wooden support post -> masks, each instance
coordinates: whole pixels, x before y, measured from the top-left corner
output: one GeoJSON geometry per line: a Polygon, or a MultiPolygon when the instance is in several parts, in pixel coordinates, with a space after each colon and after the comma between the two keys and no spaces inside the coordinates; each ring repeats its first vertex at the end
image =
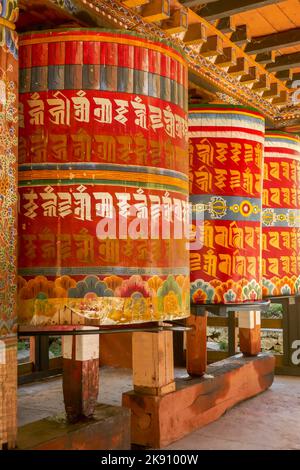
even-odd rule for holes
{"type": "Polygon", "coordinates": [[[132,336],[133,368],[133,379],[134,391],[143,394],[160,396],[175,391],[174,372],[173,345],[173,335],[171,331],[156,332],[158,333],[146,332],[134,332],[132,336]]]}
{"type": "Polygon", "coordinates": [[[261,350],[261,335],[260,337],[261,329],[261,321],[260,319],[261,315],[260,311],[240,311],[238,316],[240,347],[241,352],[246,356],[255,356],[259,354],[261,350]]]}
{"type": "Polygon", "coordinates": [[[15,335],[11,337],[0,337],[0,450],[7,450],[15,448],[16,444],[17,430],[17,338],[15,335]]]}
{"type": "Polygon", "coordinates": [[[195,376],[202,376],[206,372],[207,362],[207,312],[205,311],[199,312],[201,311],[194,310],[186,322],[187,326],[194,328],[187,332],[186,339],[186,355],[187,371],[190,375],[195,376]]]}
{"type": "Polygon", "coordinates": [[[93,335],[63,336],[63,390],[65,406],[67,417],[70,422],[75,422],[84,417],[90,417],[93,415],[97,402],[99,387],[99,336],[96,334],[93,335]]]}

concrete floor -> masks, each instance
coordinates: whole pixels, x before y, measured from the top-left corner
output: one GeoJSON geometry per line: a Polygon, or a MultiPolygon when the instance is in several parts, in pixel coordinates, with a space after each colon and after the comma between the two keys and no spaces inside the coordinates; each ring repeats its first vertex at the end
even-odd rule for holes
{"type": "MultiPolygon", "coordinates": [[[[169,446],[168,449],[199,450],[223,450],[288,449],[300,450],[300,377],[277,376],[273,385],[268,391],[233,408],[217,421],[197,431],[169,446]]],[[[52,378],[45,381],[19,387],[19,426],[64,411],[63,399],[61,385],[61,378],[52,378]]],[[[122,393],[131,389],[131,371],[124,369],[114,369],[106,367],[100,370],[101,382],[99,402],[120,406],[122,393]]],[[[179,368],[175,375],[181,376],[187,373],[179,368]]]]}

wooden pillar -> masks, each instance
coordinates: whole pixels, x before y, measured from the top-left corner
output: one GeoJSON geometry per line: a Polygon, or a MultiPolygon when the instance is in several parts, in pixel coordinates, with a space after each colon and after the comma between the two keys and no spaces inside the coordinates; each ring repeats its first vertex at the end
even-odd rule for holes
{"type": "Polygon", "coordinates": [[[173,345],[173,333],[170,331],[163,331],[161,332],[134,332],[132,336],[133,368],[133,383],[135,392],[150,395],[163,395],[175,391],[174,372],[173,345]]]}
{"type": "Polygon", "coordinates": [[[67,417],[70,422],[75,422],[84,417],[91,417],[95,410],[99,389],[99,336],[96,334],[92,335],[63,336],[63,390],[65,406],[67,417]]]}
{"type": "Polygon", "coordinates": [[[207,311],[192,310],[192,314],[188,317],[186,325],[193,328],[187,332],[186,337],[186,356],[187,372],[193,376],[201,376],[205,373],[207,365],[207,311]]]}
{"type": "Polygon", "coordinates": [[[16,309],[17,272],[17,172],[18,150],[18,41],[15,24],[18,14],[17,2],[0,0],[0,129],[0,264],[0,450],[15,448],[17,429],[17,315],[16,309]]]}
{"type": "Polygon", "coordinates": [[[260,329],[261,321],[261,315],[260,311],[240,311],[238,314],[240,347],[240,351],[246,356],[254,356],[258,354],[261,350],[261,333],[260,329]]]}

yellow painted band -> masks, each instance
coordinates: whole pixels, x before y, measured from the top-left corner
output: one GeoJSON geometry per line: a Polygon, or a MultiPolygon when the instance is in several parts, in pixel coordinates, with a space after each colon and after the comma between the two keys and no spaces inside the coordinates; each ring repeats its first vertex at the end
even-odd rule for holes
{"type": "Polygon", "coordinates": [[[122,38],[118,43],[118,38],[107,37],[99,35],[78,35],[74,34],[74,35],[59,36],[43,38],[36,38],[26,39],[20,40],[19,46],[24,46],[38,44],[61,42],[79,41],[84,42],[92,41],[97,42],[108,43],[125,44],[148,49],[160,52],[172,58],[181,63],[185,67],[187,67],[187,62],[177,53],[157,45],[149,43],[145,43],[135,39],[125,38],[123,35],[122,38]]]}
{"type": "Polygon", "coordinates": [[[3,26],[8,28],[14,31],[16,29],[16,25],[8,20],[4,18],[0,17],[0,26],[3,26]]]}
{"type": "Polygon", "coordinates": [[[156,175],[145,173],[129,173],[118,171],[88,170],[43,170],[33,171],[31,170],[19,172],[19,181],[33,180],[62,179],[67,180],[87,178],[92,181],[88,184],[93,184],[92,179],[129,181],[147,183],[154,183],[170,185],[179,187],[184,190],[188,191],[189,187],[189,183],[177,178],[161,175],[156,175]]]}

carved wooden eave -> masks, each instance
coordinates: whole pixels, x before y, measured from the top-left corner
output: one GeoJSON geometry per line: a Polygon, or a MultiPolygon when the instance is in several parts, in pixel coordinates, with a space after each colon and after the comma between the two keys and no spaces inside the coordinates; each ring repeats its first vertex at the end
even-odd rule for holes
{"type": "MultiPolygon", "coordinates": [[[[63,11],[67,21],[76,20],[77,24],[101,27],[120,28],[138,32],[150,37],[165,38],[172,42],[186,57],[189,67],[189,79],[191,87],[195,86],[210,101],[221,101],[236,104],[244,104],[260,110],[267,119],[268,126],[275,127],[284,127],[300,122],[300,108],[292,105],[290,97],[293,90],[274,73],[268,72],[263,63],[256,62],[253,56],[247,54],[244,50],[248,42],[247,28],[240,28],[229,35],[224,34],[224,24],[219,30],[220,20],[213,25],[193,11],[184,7],[178,0],[169,0],[170,10],[165,10],[163,16],[157,16],[161,21],[153,22],[149,21],[149,10],[154,17],[159,2],[155,4],[155,9],[143,6],[148,0],[130,0],[130,8],[127,1],[120,2],[116,0],[43,0],[20,0],[21,14],[23,8],[27,8],[31,5],[44,3],[45,7],[50,5],[57,10],[63,11]],[[188,25],[199,25],[199,30],[202,36],[197,39],[188,42],[184,40],[187,27],[183,25],[181,16],[177,12],[173,24],[171,16],[180,9],[188,18],[188,25]],[[244,64],[245,69],[241,68],[241,73],[228,73],[233,70],[227,68],[226,56],[238,61],[240,65],[244,64]],[[225,60],[220,59],[225,50],[225,60]]],[[[227,32],[233,30],[230,21],[225,22],[227,32]]],[[[150,0],[150,3],[159,1],[150,0]]]]}

